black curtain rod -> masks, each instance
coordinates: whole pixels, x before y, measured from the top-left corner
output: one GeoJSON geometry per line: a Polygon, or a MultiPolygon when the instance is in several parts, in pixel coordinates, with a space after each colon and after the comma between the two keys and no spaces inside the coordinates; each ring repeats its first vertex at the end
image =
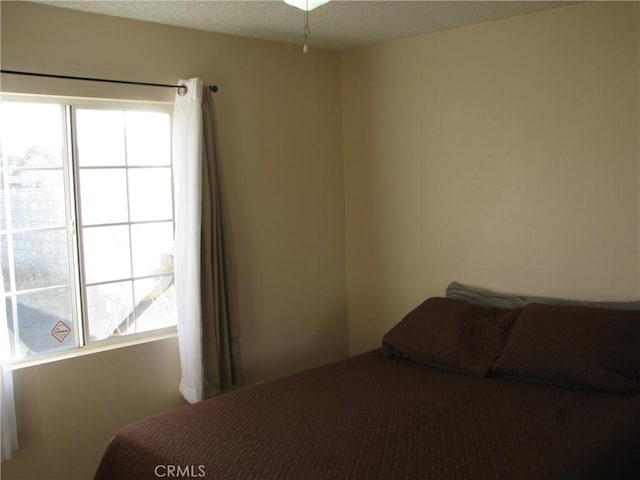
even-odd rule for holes
{"type": "MultiPolygon", "coordinates": [[[[1,69],[0,72],[7,74],[30,76],[54,78],[76,80],[101,82],[123,84],[149,86],[171,88],[177,88],[179,96],[187,93],[187,85],[177,85],[153,83],[132,81],[96,78],[75,76],[52,74],[18,71],[1,69]]],[[[209,85],[209,89],[213,92],[217,92],[218,88],[216,85],[209,85]]]]}

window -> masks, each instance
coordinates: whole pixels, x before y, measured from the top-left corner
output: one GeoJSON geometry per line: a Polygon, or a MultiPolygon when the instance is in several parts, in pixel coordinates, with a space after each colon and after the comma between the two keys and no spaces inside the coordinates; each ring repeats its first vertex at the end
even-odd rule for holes
{"type": "Polygon", "coordinates": [[[47,99],[9,98],[0,103],[0,262],[8,328],[11,339],[12,357],[17,360],[100,344],[124,337],[176,326],[173,280],[173,201],[169,111],[140,105],[61,103],[47,99]]]}

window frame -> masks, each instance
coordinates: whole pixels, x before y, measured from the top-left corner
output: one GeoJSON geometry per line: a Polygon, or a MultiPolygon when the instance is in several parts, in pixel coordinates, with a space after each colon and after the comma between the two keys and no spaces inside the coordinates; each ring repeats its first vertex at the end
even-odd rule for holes
{"type": "MultiPolygon", "coordinates": [[[[107,99],[44,95],[0,92],[0,102],[54,103],[59,105],[62,125],[61,139],[63,155],[62,166],[66,222],[66,230],[71,314],[73,325],[74,345],[66,349],[19,358],[11,357],[10,362],[11,368],[15,369],[84,355],[173,337],[177,336],[177,325],[168,326],[140,332],[109,336],[103,339],[91,339],[89,335],[87,296],[87,283],[84,277],[84,262],[83,225],[81,219],[81,198],[80,172],[76,115],[78,109],[159,112],[168,114],[171,126],[173,115],[173,102],[107,99]]],[[[130,217],[123,224],[130,229],[132,225],[156,222],[170,222],[175,236],[175,189],[173,181],[174,173],[173,160],[170,153],[169,167],[171,175],[171,190],[172,214],[170,219],[147,221],[132,221],[130,217]]],[[[125,164],[122,168],[166,168],[166,166],[129,166],[125,164]]],[[[59,287],[33,288],[36,292],[59,287]]],[[[135,278],[133,270],[127,280],[133,282],[135,278]]],[[[169,127],[170,145],[172,145],[172,129],[169,127]]],[[[15,302],[11,303],[15,315],[15,302]]],[[[151,275],[144,278],[154,278],[158,276],[151,275]]],[[[100,223],[91,226],[109,225],[100,223]]],[[[27,167],[34,169],[43,169],[38,167],[27,167]]],[[[15,288],[11,295],[16,295],[15,288]]],[[[7,180],[3,179],[6,187],[7,180]]],[[[129,255],[131,261],[132,250],[129,255]]],[[[57,227],[48,227],[52,230],[57,227]]]]}

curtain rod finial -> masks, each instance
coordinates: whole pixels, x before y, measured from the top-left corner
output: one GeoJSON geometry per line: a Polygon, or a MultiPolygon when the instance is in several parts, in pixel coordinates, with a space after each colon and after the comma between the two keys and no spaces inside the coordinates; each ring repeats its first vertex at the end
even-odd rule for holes
{"type": "Polygon", "coordinates": [[[217,85],[210,85],[209,88],[213,93],[214,91],[214,93],[218,91],[218,89],[217,85]]]}

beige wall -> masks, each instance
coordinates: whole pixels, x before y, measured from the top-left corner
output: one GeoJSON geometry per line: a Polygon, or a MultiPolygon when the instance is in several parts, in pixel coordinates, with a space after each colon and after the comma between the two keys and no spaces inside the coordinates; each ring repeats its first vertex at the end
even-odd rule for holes
{"type": "MultiPolygon", "coordinates": [[[[126,20],[37,5],[1,1],[2,68],[167,83],[194,76],[220,87],[215,99],[231,280],[232,312],[240,319],[244,367],[249,382],[265,380],[348,356],[347,331],[344,229],[344,195],[341,132],[339,54],[317,50],[302,56],[300,47],[126,20]]],[[[90,478],[105,445],[115,430],[129,421],[179,404],[176,339],[134,347],[100,354],[15,371],[21,448],[12,461],[2,465],[3,478],[90,478]]],[[[100,97],[173,101],[174,90],[33,78],[2,75],[2,91],[100,97]]]]}
{"type": "Polygon", "coordinates": [[[584,4],[347,51],[342,57],[343,132],[346,198],[347,271],[350,349],[351,354],[377,346],[384,332],[427,296],[442,295],[450,280],[506,291],[589,299],[628,299],[640,296],[639,180],[638,3],[604,3],[584,4]]]}
{"type": "Polygon", "coordinates": [[[17,421],[19,432],[19,449],[11,460],[2,464],[2,479],[10,479],[87,479],[92,478],[103,451],[116,429],[141,418],[184,404],[175,386],[179,376],[177,339],[173,338],[94,354],[13,371],[17,421]]]}

